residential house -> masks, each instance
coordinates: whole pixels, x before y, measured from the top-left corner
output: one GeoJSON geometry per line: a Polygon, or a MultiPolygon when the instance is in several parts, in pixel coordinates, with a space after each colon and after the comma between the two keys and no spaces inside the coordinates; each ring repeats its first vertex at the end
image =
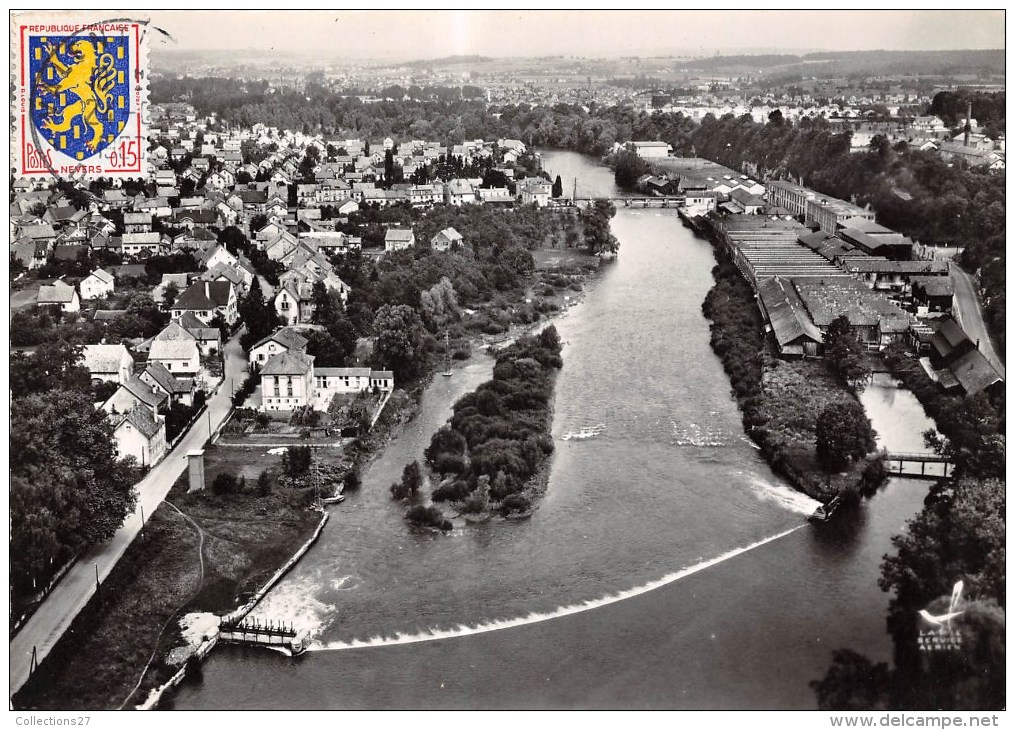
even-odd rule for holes
{"type": "Polygon", "coordinates": [[[385,234],[385,252],[401,250],[415,246],[415,238],[414,233],[411,229],[388,228],[385,234]]]}
{"type": "Polygon", "coordinates": [[[152,231],[153,232],[135,233],[125,233],[121,238],[121,247],[123,255],[128,257],[145,258],[159,254],[162,248],[162,239],[160,233],[152,231]]]}
{"type": "Polygon", "coordinates": [[[540,207],[546,207],[549,203],[550,198],[552,191],[552,184],[548,181],[542,178],[525,178],[519,183],[517,188],[518,196],[523,205],[534,204],[540,207]]]}
{"type": "Polygon", "coordinates": [[[262,401],[262,409],[267,410],[293,410],[300,407],[313,404],[314,398],[313,365],[314,357],[298,351],[287,351],[271,356],[260,370],[262,401]]]}
{"type": "Polygon", "coordinates": [[[93,381],[114,382],[122,384],[127,382],[133,373],[134,361],[125,346],[121,344],[92,344],[83,346],[81,358],[81,363],[89,372],[93,381]]]}
{"type": "Polygon", "coordinates": [[[232,325],[238,319],[236,290],[230,281],[198,281],[190,285],[177,299],[172,306],[171,310],[173,318],[181,317],[184,313],[190,312],[205,324],[209,324],[217,315],[221,314],[227,324],[232,325]]]}
{"type": "Polygon", "coordinates": [[[40,286],[37,298],[37,306],[58,306],[63,312],[80,312],[80,300],[76,289],[62,280],[57,279],[52,285],[44,285],[40,286]]]}
{"type": "Polygon", "coordinates": [[[510,205],[515,202],[515,198],[508,188],[503,187],[499,188],[476,188],[477,201],[484,204],[493,204],[510,205]]]}
{"type": "Polygon", "coordinates": [[[222,245],[210,246],[197,254],[196,257],[198,261],[206,270],[212,268],[218,264],[224,264],[231,267],[235,267],[238,261],[236,256],[231,253],[222,245]]]}
{"type": "Polygon", "coordinates": [[[147,233],[152,231],[152,214],[149,212],[127,211],[123,213],[124,233],[147,233]]]}
{"type": "Polygon", "coordinates": [[[211,356],[222,351],[221,331],[216,327],[208,327],[191,312],[187,312],[174,321],[189,333],[197,342],[201,357],[211,356]]]}
{"type": "Polygon", "coordinates": [[[195,381],[191,380],[185,382],[177,378],[165,368],[162,362],[148,362],[144,371],[138,376],[141,381],[150,386],[154,391],[165,395],[167,399],[166,408],[178,404],[186,406],[192,406],[196,387],[195,381]]]}
{"type": "Polygon", "coordinates": [[[375,389],[386,392],[394,389],[394,379],[391,371],[375,371],[368,368],[349,367],[351,368],[315,368],[312,373],[314,381],[315,393],[320,405],[325,406],[334,394],[357,393],[375,389]]]}
{"type": "Polygon", "coordinates": [[[196,338],[178,323],[173,321],[151,341],[148,363],[160,363],[168,371],[176,377],[195,377],[200,369],[200,352],[196,338]]]}
{"type": "Polygon", "coordinates": [[[117,389],[100,407],[108,413],[125,413],[139,406],[145,408],[153,415],[157,415],[169,405],[169,396],[159,388],[135,375],[131,375],[127,382],[121,384],[117,389]]]}
{"type": "Polygon", "coordinates": [[[469,180],[459,178],[450,180],[444,188],[444,202],[450,205],[458,206],[476,203],[477,202],[475,189],[469,180]]]}
{"type": "Polygon", "coordinates": [[[290,327],[282,327],[252,346],[249,352],[249,368],[252,370],[260,368],[274,355],[291,350],[305,353],[308,340],[290,327]]]}
{"type": "Polygon", "coordinates": [[[113,275],[100,268],[92,272],[79,283],[81,298],[86,300],[102,298],[114,292],[115,280],[113,275]]]}
{"type": "Polygon", "coordinates": [[[452,227],[450,227],[436,233],[431,240],[431,248],[436,251],[447,251],[452,249],[457,250],[462,246],[464,240],[461,234],[452,227]]]}
{"type": "Polygon", "coordinates": [[[133,457],[142,467],[150,467],[161,459],[166,451],[166,443],[165,420],[163,416],[154,416],[146,409],[138,405],[128,412],[109,416],[113,425],[113,434],[118,458],[133,457]]]}

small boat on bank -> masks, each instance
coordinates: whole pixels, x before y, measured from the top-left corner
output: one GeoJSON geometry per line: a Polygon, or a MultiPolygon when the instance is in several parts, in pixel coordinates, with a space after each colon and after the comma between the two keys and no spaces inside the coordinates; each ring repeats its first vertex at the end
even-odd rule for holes
{"type": "Polygon", "coordinates": [[[841,495],[837,495],[828,502],[819,506],[809,518],[811,521],[820,522],[824,522],[828,521],[841,502],[841,495]]]}

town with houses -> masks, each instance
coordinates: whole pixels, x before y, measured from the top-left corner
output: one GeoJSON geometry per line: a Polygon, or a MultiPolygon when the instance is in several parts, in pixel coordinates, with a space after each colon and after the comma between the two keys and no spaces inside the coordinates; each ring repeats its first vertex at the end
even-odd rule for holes
{"type": "MultiPolygon", "coordinates": [[[[495,540],[441,553],[462,536],[513,529],[548,575],[510,556],[497,568],[522,594],[562,580],[536,526],[577,537],[603,526],[544,501],[552,465],[610,507],[609,526],[629,533],[688,574],[782,539],[810,561],[825,558],[789,537],[806,522],[821,530],[833,513],[894,521],[873,531],[886,542],[925,504],[928,515],[975,480],[988,495],[967,512],[995,518],[999,463],[1003,470],[1003,316],[997,317],[998,222],[1006,164],[1002,78],[986,64],[979,74],[856,73],[846,62],[828,79],[809,73],[826,61],[793,54],[779,63],[746,57],[451,57],[428,62],[348,63],[211,51],[166,56],[157,101],[146,108],[148,178],[78,180],[12,176],[9,209],[12,402],[30,442],[11,474],[19,558],[11,582],[12,707],[55,707],[84,664],[98,657],[103,671],[71,700],[76,706],[153,708],[175,696],[208,702],[211,683],[184,685],[218,641],[300,654],[323,635],[341,649],[428,642],[501,628],[497,612],[464,618],[434,590],[469,592],[456,570],[492,596],[504,589],[483,561],[502,558],[495,540]],[[588,369],[616,393],[581,390],[589,406],[637,416],[648,373],[659,375],[658,400],[674,429],[658,444],[658,473],[640,472],[644,448],[575,406],[585,423],[556,422],[554,385],[588,369]],[[656,548],[640,499],[679,520],[713,500],[717,519],[747,503],[751,521],[771,520],[771,537],[716,529],[726,543],[656,548]],[[982,237],[919,219],[933,185],[911,184],[918,168],[954,172],[969,191],[982,237]],[[867,388],[914,405],[898,422],[909,442],[924,437],[925,452],[905,452],[876,439],[867,388]],[[670,306],[659,326],[699,328],[698,374],[658,365],[682,345],[641,314],[670,306]],[[929,464],[941,480],[886,519],[878,490],[897,476],[930,481],[929,464]],[[268,614],[293,608],[263,599],[296,568],[310,629],[268,614]],[[718,463],[755,484],[736,493],[695,489],[700,465],[718,463]],[[607,488],[565,469],[605,456],[620,463],[607,488]],[[862,168],[861,185],[836,187],[820,177],[827,149],[840,169],[862,168]],[[629,373],[602,362],[636,341],[653,353],[624,352],[629,373]],[[115,497],[82,518],[96,483],[115,497]],[[324,543],[309,574],[295,567],[319,538],[324,543]],[[113,475],[67,476],[92,459],[113,475]],[[609,313],[576,304],[611,291],[609,313]],[[685,269],[708,284],[690,302],[685,269]],[[69,494],[78,500],[68,518],[52,506],[69,494]],[[350,519],[325,531],[332,505],[350,519]],[[52,430],[36,415],[67,410],[52,430]],[[55,473],[63,438],[76,443],[55,473]],[[653,266],[669,277],[642,288],[653,266]],[[767,159],[770,139],[787,142],[767,159]],[[618,498],[616,484],[640,482],[618,498]]],[[[560,617],[526,596],[510,595],[505,614],[560,617]]],[[[589,611],[602,574],[556,602],[589,611]]],[[[800,706],[834,706],[810,678],[800,706]]],[[[1000,612],[980,576],[986,626],[1000,612]]],[[[838,676],[831,644],[811,663],[838,676]]],[[[838,563],[811,581],[816,587],[840,580],[838,563]]],[[[939,600],[938,584],[910,602],[939,600]]],[[[866,554],[885,553],[859,533],[866,554]]]]}
{"type": "MultiPolygon", "coordinates": [[[[411,228],[388,227],[381,248],[364,248],[361,238],[335,229],[352,211],[406,204],[418,209],[439,205],[574,205],[567,197],[552,199],[550,180],[536,176],[514,179],[516,162],[529,151],[521,140],[469,141],[450,147],[423,140],[332,139],[261,126],[217,132],[215,117],[199,118],[192,105],[177,103],[152,107],[152,158],[157,168],[148,189],[129,195],[113,185],[88,196],[79,206],[44,180],[15,180],[11,211],[11,260],[30,272],[54,263],[98,255],[111,262],[79,278],[61,277],[39,286],[33,305],[100,321],[123,314],[102,306],[117,290],[118,277],[135,283],[148,258],[191,252],[202,270],[165,274],[149,292],[172,315],[169,325],[149,341],[111,345],[96,342],[85,345],[83,361],[95,380],[117,383],[119,388],[102,406],[114,421],[119,453],[152,465],[166,452],[166,439],[159,411],[166,402],[191,404],[195,388],[218,384],[206,366],[223,354],[220,322],[231,332],[240,326],[237,302],[254,286],[260,286],[286,328],[251,350],[250,365],[262,373],[260,410],[289,411],[309,404],[324,410],[333,391],[393,390],[392,372],[347,368],[313,368],[313,358],[300,351],[300,328],[313,328],[314,285],[320,283],[345,301],[351,288],[336,274],[330,256],[356,251],[370,258],[422,244],[443,252],[463,247],[462,236],[451,227],[427,242],[417,241],[411,228]],[[386,155],[399,165],[405,178],[439,160],[456,157],[464,164],[491,159],[516,189],[484,187],[481,177],[383,185],[386,155]],[[243,231],[262,260],[279,266],[278,286],[272,286],[243,252],[231,253],[216,234],[231,226],[243,231]],[[321,162],[312,168],[313,182],[304,182],[299,165],[310,149],[321,162]]],[[[630,151],[659,169],[637,181],[640,191],[676,202],[689,219],[716,214],[721,235],[750,283],[784,355],[817,355],[830,319],[846,310],[867,348],[879,349],[895,338],[908,337],[927,355],[928,371],[947,387],[974,394],[1004,378],[998,363],[991,364],[949,316],[953,293],[948,262],[958,251],[923,246],[876,223],[873,210],[824,196],[791,181],[761,182],[706,159],[675,157],[665,142],[635,141],[616,144],[611,153],[630,151]]],[[[922,116],[902,131],[887,133],[949,157],[1003,171],[1005,142],[976,133],[976,119],[968,118],[970,130],[954,138],[940,118],[922,116]]],[[[663,112],[772,114],[772,108],[693,108],[665,105],[663,112]]],[[[855,147],[866,148],[862,134],[852,133],[855,147]]],[[[784,108],[788,119],[801,114],[802,108],[784,108]]]]}

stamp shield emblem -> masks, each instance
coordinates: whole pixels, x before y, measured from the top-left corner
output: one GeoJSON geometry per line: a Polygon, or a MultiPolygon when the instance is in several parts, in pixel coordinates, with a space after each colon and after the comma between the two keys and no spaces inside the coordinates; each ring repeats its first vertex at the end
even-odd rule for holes
{"type": "Polygon", "coordinates": [[[75,36],[30,36],[28,49],[32,82],[30,94],[32,123],[39,134],[56,149],[78,160],[87,160],[109,147],[125,128],[129,120],[131,104],[131,86],[129,37],[123,36],[103,36],[91,34],[75,36]]]}

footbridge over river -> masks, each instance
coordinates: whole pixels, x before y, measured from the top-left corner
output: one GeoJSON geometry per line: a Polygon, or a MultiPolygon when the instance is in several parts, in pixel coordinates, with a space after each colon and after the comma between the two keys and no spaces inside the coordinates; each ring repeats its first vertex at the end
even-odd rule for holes
{"type": "Polygon", "coordinates": [[[940,478],[951,478],[954,470],[954,463],[946,457],[930,453],[889,452],[886,456],[886,463],[890,472],[895,475],[904,477],[923,478],[933,477],[940,478]]]}

